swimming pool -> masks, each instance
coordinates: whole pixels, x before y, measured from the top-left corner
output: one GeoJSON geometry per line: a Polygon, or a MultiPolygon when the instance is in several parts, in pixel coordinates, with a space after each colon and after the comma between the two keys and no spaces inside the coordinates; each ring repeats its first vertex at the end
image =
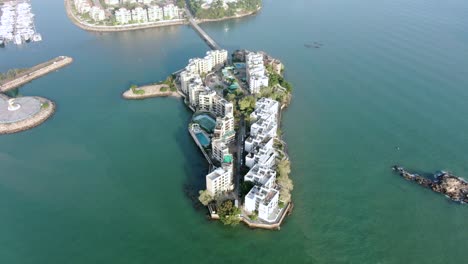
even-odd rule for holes
{"type": "Polygon", "coordinates": [[[214,129],[216,125],[216,121],[210,116],[207,114],[200,114],[193,118],[193,120],[196,124],[197,123],[205,130],[209,133],[213,133],[214,129]]]}
{"type": "Polygon", "coordinates": [[[200,132],[195,134],[200,144],[204,147],[208,147],[210,143],[210,140],[204,133],[200,132]]]}
{"type": "Polygon", "coordinates": [[[239,69],[246,68],[246,64],[244,63],[233,63],[236,68],[239,69]]]}

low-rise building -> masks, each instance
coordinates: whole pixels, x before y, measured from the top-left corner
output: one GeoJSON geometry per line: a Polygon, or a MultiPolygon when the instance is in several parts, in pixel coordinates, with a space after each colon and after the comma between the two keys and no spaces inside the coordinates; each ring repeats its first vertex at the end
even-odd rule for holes
{"type": "Polygon", "coordinates": [[[163,7],[164,19],[166,20],[177,19],[181,16],[179,16],[179,12],[180,12],[178,7],[173,4],[168,4],[163,7]]]}
{"type": "Polygon", "coordinates": [[[156,21],[160,21],[164,19],[163,9],[160,7],[156,5],[148,7],[148,20],[152,22],[156,21]]]}
{"type": "Polygon", "coordinates": [[[118,5],[120,4],[120,0],[104,0],[104,3],[107,5],[118,5]]]}
{"type": "Polygon", "coordinates": [[[138,21],[136,22],[143,23],[148,22],[148,15],[147,10],[141,7],[137,7],[131,11],[132,19],[134,21],[138,21]]]}
{"type": "Polygon", "coordinates": [[[267,166],[263,166],[257,164],[257,165],[253,166],[249,171],[244,177],[244,181],[248,181],[252,182],[257,185],[267,187],[265,188],[270,188],[274,187],[276,179],[276,171],[267,166]]]}
{"type": "Polygon", "coordinates": [[[89,13],[91,9],[91,6],[88,0],[75,0],[74,3],[75,9],[76,9],[78,13],[82,14],[89,13]]]}
{"type": "Polygon", "coordinates": [[[251,213],[258,210],[258,217],[262,220],[269,222],[273,222],[277,219],[279,208],[278,210],[279,193],[276,189],[257,186],[254,186],[245,197],[244,207],[245,211],[251,213]]]}
{"type": "Polygon", "coordinates": [[[103,9],[96,6],[92,6],[89,12],[91,18],[96,21],[101,21],[105,20],[105,11],[103,9]]]}
{"type": "Polygon", "coordinates": [[[127,8],[121,8],[116,11],[115,12],[115,17],[116,21],[120,24],[127,24],[131,21],[132,21],[131,11],[126,9],[127,8]]]}

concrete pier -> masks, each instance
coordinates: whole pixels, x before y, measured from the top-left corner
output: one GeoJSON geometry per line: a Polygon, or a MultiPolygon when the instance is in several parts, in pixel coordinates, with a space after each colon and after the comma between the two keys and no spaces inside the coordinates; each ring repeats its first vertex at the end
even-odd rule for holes
{"type": "Polygon", "coordinates": [[[31,81],[34,79],[38,78],[51,72],[59,69],[73,62],[72,58],[64,56],[60,56],[51,60],[32,67],[26,71],[20,74],[11,80],[7,80],[0,82],[0,92],[6,92],[31,81]]]}

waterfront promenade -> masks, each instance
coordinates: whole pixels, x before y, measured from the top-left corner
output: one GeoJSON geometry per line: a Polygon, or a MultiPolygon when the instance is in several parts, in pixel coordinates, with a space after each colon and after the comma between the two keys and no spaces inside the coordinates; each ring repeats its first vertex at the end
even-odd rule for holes
{"type": "Polygon", "coordinates": [[[24,72],[20,74],[11,80],[6,80],[0,83],[0,92],[5,92],[11,90],[42,76],[66,66],[72,63],[73,59],[70,57],[62,56],[58,57],[43,63],[37,65],[32,67],[24,72]]]}

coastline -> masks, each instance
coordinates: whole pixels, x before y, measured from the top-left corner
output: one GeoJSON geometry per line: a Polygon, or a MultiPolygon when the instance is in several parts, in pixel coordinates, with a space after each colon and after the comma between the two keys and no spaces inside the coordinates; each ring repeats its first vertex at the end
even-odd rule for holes
{"type": "Polygon", "coordinates": [[[69,18],[75,25],[84,30],[96,32],[119,32],[136,30],[168,26],[181,25],[188,24],[188,21],[185,19],[180,19],[176,21],[164,22],[149,22],[145,24],[131,25],[106,26],[99,26],[91,24],[86,23],[82,21],[77,17],[73,11],[71,0],[64,0],[65,7],[66,13],[69,18]]]}
{"type": "Polygon", "coordinates": [[[170,87],[164,84],[158,84],[154,85],[149,85],[138,87],[133,88],[138,91],[144,91],[144,93],[142,94],[135,94],[131,88],[122,93],[122,97],[125,99],[130,100],[141,100],[149,98],[160,97],[174,97],[179,98],[183,97],[176,91],[175,92],[171,91],[160,91],[161,88],[168,88],[170,87]]]}
{"type": "MultiPolygon", "coordinates": [[[[189,23],[186,18],[168,22],[148,22],[144,24],[130,25],[104,26],[100,26],[87,23],[79,19],[73,11],[72,3],[71,0],[64,0],[65,9],[67,15],[73,24],[84,30],[95,32],[121,32],[152,28],[181,25],[188,25],[189,23]]],[[[196,23],[200,23],[215,22],[227,20],[240,18],[253,15],[260,11],[261,7],[256,10],[239,15],[214,19],[196,19],[196,23]]]]}
{"type": "Polygon", "coordinates": [[[232,16],[220,18],[212,19],[196,19],[197,24],[198,23],[202,23],[215,22],[221,21],[234,19],[241,18],[257,14],[261,9],[263,7],[259,7],[257,10],[251,11],[243,14],[232,16]]]}
{"type": "MultiPolygon", "coordinates": [[[[52,116],[55,112],[56,106],[54,102],[48,99],[41,97],[33,96],[37,99],[41,101],[41,103],[47,103],[48,107],[41,110],[36,114],[27,119],[12,123],[6,124],[0,124],[0,135],[17,133],[34,128],[42,124],[52,116]]],[[[6,95],[0,94],[0,97],[6,99],[8,98],[6,95]]]]}

